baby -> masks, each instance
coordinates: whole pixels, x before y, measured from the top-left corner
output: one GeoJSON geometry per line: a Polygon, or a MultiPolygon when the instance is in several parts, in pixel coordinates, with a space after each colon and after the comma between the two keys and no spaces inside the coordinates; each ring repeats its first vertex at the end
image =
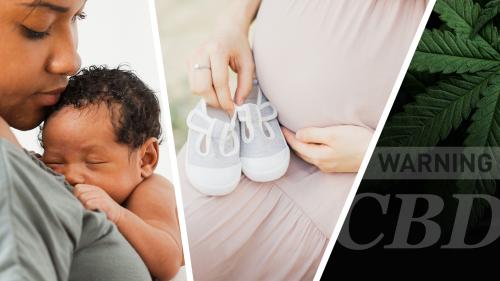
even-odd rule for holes
{"type": "Polygon", "coordinates": [[[91,67],[81,71],[78,75],[71,78],[68,86],[60,101],[53,109],[44,124],[41,134],[41,143],[44,149],[42,160],[55,171],[64,175],[67,181],[74,186],[73,193],[86,209],[102,211],[113,222],[142,258],[153,276],[161,280],[169,280],[176,274],[183,261],[182,250],[173,189],[169,181],[154,173],[159,157],[159,140],[161,132],[159,103],[153,92],[133,73],[120,69],[108,69],[104,67],[91,67]]]}

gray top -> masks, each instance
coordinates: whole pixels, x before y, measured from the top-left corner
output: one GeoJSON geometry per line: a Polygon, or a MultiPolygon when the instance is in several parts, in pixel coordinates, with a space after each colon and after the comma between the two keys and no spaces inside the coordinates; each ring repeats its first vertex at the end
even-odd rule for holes
{"type": "Polygon", "coordinates": [[[65,280],[76,281],[81,280],[132,281],[151,280],[150,274],[139,256],[119,232],[115,225],[108,221],[103,213],[87,211],[71,193],[72,187],[65,181],[63,176],[55,173],[36,158],[21,150],[4,139],[0,139],[0,281],[33,280],[39,281],[54,280],[65,280]]]}

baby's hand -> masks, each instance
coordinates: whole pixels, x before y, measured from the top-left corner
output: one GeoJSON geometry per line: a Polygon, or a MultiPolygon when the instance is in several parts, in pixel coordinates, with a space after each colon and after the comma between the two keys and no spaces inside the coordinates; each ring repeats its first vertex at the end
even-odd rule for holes
{"type": "Polygon", "coordinates": [[[78,184],[74,187],[73,192],[74,194],[87,210],[98,210],[104,212],[109,220],[116,224],[121,219],[124,208],[117,203],[102,189],[96,186],[84,184],[78,184]]]}

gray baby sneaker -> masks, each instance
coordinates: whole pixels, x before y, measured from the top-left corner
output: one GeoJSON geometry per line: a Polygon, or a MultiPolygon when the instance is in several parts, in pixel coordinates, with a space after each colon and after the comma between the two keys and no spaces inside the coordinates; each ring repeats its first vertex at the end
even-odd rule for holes
{"type": "Polygon", "coordinates": [[[225,195],[233,191],[239,183],[241,175],[241,164],[239,156],[240,149],[239,130],[239,125],[236,119],[236,114],[232,119],[224,111],[207,106],[204,100],[201,100],[193,110],[189,114],[187,120],[187,124],[189,128],[188,134],[186,158],[186,169],[187,177],[190,182],[197,190],[206,195],[217,196],[225,195]]]}
{"type": "Polygon", "coordinates": [[[277,110],[267,99],[263,94],[257,82],[258,81],[254,81],[254,86],[249,96],[242,105],[236,108],[237,113],[240,124],[241,137],[240,144],[240,156],[243,173],[250,179],[257,182],[266,182],[275,180],[284,175],[288,168],[290,157],[290,151],[280,128],[277,118],[277,110]]]}

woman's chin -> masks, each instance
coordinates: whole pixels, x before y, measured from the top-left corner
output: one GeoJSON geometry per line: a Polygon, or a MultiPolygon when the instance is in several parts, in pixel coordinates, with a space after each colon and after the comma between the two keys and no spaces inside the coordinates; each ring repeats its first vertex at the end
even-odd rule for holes
{"type": "Polygon", "coordinates": [[[44,120],[46,116],[46,110],[42,109],[38,109],[40,110],[26,111],[17,114],[13,114],[13,116],[4,116],[5,121],[9,124],[9,126],[18,130],[25,131],[33,129],[40,125],[44,120]]]}

